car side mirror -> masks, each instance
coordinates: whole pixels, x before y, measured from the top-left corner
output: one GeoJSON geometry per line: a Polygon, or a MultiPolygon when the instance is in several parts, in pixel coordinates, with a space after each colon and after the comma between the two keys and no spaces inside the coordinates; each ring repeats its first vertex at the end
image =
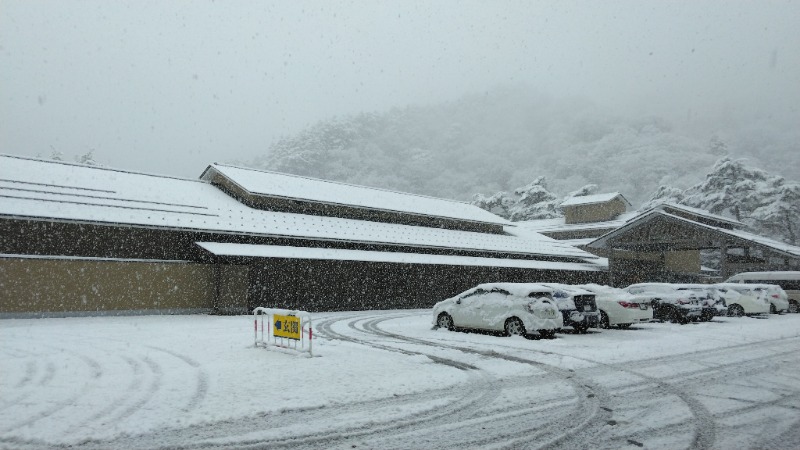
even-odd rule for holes
{"type": "Polygon", "coordinates": [[[457,302],[455,303],[460,305],[461,303],[461,299],[459,299],[456,301],[457,302]]]}

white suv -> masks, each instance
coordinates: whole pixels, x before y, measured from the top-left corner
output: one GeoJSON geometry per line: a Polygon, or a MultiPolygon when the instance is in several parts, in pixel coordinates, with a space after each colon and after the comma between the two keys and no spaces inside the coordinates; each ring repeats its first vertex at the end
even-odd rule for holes
{"type": "Polygon", "coordinates": [[[800,312],[800,271],[771,271],[769,272],[748,272],[740,273],[730,277],[726,282],[731,283],[764,284],[777,285],[781,287],[787,295],[789,304],[788,311],[793,313],[800,312]]]}

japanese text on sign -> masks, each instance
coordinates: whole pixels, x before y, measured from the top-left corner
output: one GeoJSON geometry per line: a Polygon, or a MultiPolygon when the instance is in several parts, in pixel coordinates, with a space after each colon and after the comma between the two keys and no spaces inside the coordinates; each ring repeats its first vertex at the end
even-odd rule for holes
{"type": "Polygon", "coordinates": [[[274,320],[274,329],[273,334],[277,337],[282,337],[292,339],[300,340],[300,318],[295,316],[276,315],[273,316],[274,320]]]}

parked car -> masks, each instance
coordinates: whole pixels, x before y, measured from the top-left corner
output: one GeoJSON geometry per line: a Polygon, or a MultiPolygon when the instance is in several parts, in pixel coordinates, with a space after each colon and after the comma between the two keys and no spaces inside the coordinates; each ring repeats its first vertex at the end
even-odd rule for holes
{"type": "Polygon", "coordinates": [[[731,283],[766,284],[779,285],[787,294],[789,305],[788,311],[794,313],[800,312],[800,271],[771,271],[769,272],[748,272],[740,273],[730,277],[726,282],[731,283]]]}
{"type": "Polygon", "coordinates": [[[728,309],[724,299],[720,294],[714,285],[702,284],[682,284],[677,287],[677,291],[687,291],[690,299],[697,299],[702,310],[699,320],[704,321],[709,321],[716,316],[727,316],[728,309]]]}
{"type": "Polygon", "coordinates": [[[595,294],[595,300],[600,316],[600,327],[607,328],[614,326],[621,328],[629,328],[633,323],[648,322],[653,319],[653,310],[648,303],[640,303],[637,298],[621,289],[608,286],[593,284],[577,286],[595,294]]]}
{"type": "Polygon", "coordinates": [[[760,290],[754,285],[731,283],[720,283],[715,285],[722,296],[723,296],[728,307],[729,316],[739,317],[745,315],[750,315],[767,314],[770,309],[770,303],[766,295],[766,290],[760,290]]]}
{"type": "Polygon", "coordinates": [[[563,320],[553,296],[553,289],[538,284],[520,283],[490,283],[479,285],[453,297],[436,303],[433,308],[433,326],[450,330],[471,329],[503,332],[507,335],[526,335],[536,333],[544,337],[552,337],[563,325],[563,320]]]}
{"type": "MultiPolygon", "coordinates": [[[[765,296],[770,303],[770,313],[777,314],[783,313],[789,311],[790,305],[787,293],[779,286],[774,284],[759,284],[754,285],[756,290],[763,290],[765,296]]],[[[753,285],[754,284],[747,284],[753,286],[753,285]]]]}
{"type": "Polygon", "coordinates": [[[553,291],[553,298],[562,314],[563,320],[563,326],[569,326],[579,333],[587,333],[590,327],[599,327],[599,323],[600,315],[597,309],[594,293],[571,285],[552,283],[543,283],[543,286],[550,287],[553,291]]]}
{"type": "Polygon", "coordinates": [[[639,283],[627,287],[624,290],[638,299],[638,302],[642,302],[649,303],[653,310],[653,318],[664,321],[670,321],[685,324],[693,320],[699,319],[702,313],[702,308],[699,303],[699,299],[691,299],[689,293],[678,291],[676,285],[665,283],[639,283]]]}

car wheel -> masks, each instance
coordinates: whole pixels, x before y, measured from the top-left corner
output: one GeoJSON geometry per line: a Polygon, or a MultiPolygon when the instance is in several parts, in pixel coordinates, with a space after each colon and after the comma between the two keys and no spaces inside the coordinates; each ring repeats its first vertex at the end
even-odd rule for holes
{"type": "Polygon", "coordinates": [[[551,339],[555,338],[556,330],[551,330],[543,329],[541,330],[537,330],[539,334],[542,338],[551,339]]]}
{"type": "Polygon", "coordinates": [[[580,324],[582,325],[574,325],[574,331],[580,334],[587,334],[589,329],[588,325],[580,324]]]}
{"type": "Polygon", "coordinates": [[[519,335],[523,337],[526,333],[525,328],[521,320],[515,317],[513,317],[506,320],[505,325],[505,331],[506,335],[511,336],[519,335]]]}
{"type": "Polygon", "coordinates": [[[445,313],[441,313],[437,319],[437,324],[440,328],[444,328],[450,330],[454,330],[454,326],[452,318],[449,314],[445,313]]]}
{"type": "Polygon", "coordinates": [[[773,314],[778,314],[778,312],[774,304],[770,304],[770,313],[773,314]]]}
{"type": "Polygon", "coordinates": [[[742,306],[737,304],[732,304],[734,305],[729,306],[728,310],[729,312],[729,316],[737,317],[741,317],[745,315],[744,310],[742,306]]]}
{"type": "Polygon", "coordinates": [[[623,324],[618,324],[617,327],[621,329],[626,329],[630,327],[631,327],[632,324],[630,323],[625,323],[623,324]]]}
{"type": "Polygon", "coordinates": [[[788,313],[797,313],[799,308],[798,307],[798,302],[791,300],[789,303],[788,313]]]}
{"type": "Polygon", "coordinates": [[[600,314],[600,328],[602,328],[606,329],[610,328],[610,323],[608,315],[603,311],[601,309],[600,314]]]}

